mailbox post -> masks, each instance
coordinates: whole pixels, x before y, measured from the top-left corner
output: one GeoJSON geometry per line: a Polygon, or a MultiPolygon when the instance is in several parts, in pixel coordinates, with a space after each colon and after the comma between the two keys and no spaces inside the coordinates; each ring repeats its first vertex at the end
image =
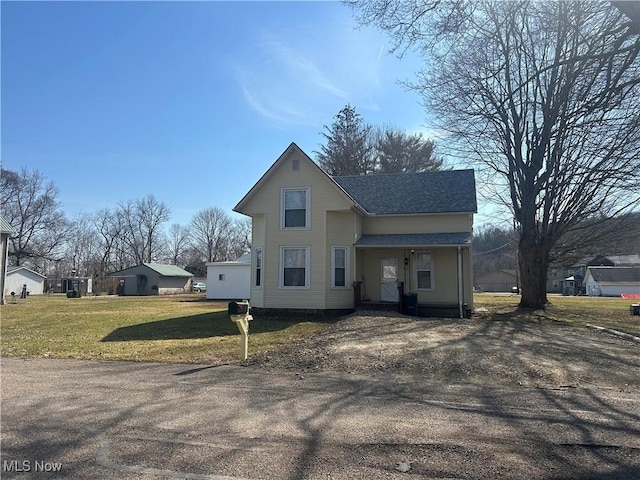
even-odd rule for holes
{"type": "Polygon", "coordinates": [[[249,321],[253,319],[252,315],[250,313],[250,306],[248,301],[240,302],[233,301],[228,303],[228,313],[231,319],[237,326],[241,335],[242,347],[243,347],[241,356],[244,361],[248,358],[248,349],[249,321]]]}

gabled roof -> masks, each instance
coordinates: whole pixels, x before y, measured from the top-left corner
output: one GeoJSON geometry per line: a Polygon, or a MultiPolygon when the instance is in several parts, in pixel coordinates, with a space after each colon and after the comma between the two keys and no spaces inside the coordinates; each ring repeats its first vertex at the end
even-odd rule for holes
{"type": "Polygon", "coordinates": [[[15,273],[21,270],[25,270],[39,276],[43,278],[48,278],[44,275],[40,273],[23,266],[10,266],[8,267],[7,268],[7,275],[14,273],[15,273]]]}
{"type": "Polygon", "coordinates": [[[370,214],[380,215],[434,213],[476,213],[477,209],[474,170],[453,170],[417,173],[382,174],[353,176],[337,176],[332,178],[370,214]]]}
{"type": "Polygon", "coordinates": [[[583,258],[571,266],[573,267],[594,266],[605,266],[628,267],[640,267],[640,254],[616,255],[607,255],[599,254],[597,255],[583,258]]]}
{"type": "Polygon", "coordinates": [[[14,233],[14,230],[7,220],[6,222],[6,220],[1,216],[0,217],[0,233],[10,234],[14,233]]]}
{"type": "Polygon", "coordinates": [[[351,201],[358,208],[357,202],[346,193],[341,186],[337,183],[321,168],[299,147],[293,142],[292,142],[249,191],[244,196],[232,210],[240,213],[250,199],[267,181],[273,174],[277,170],[278,166],[282,163],[294,153],[299,153],[325,177],[329,183],[335,187],[337,193],[343,195],[351,201]]]}
{"type": "Polygon", "coordinates": [[[162,276],[171,277],[192,277],[193,274],[175,265],[160,264],[150,263],[143,263],[136,266],[127,268],[111,274],[109,275],[114,277],[122,276],[122,273],[135,268],[142,266],[146,267],[154,271],[162,276]]]}
{"type": "Polygon", "coordinates": [[[640,267],[640,254],[633,254],[631,255],[610,255],[605,258],[609,259],[615,266],[620,267],[640,267]]]}
{"type": "Polygon", "coordinates": [[[289,146],[233,209],[241,214],[245,205],[270,177],[280,164],[295,152],[299,153],[318,169],[327,180],[336,187],[336,192],[345,196],[361,213],[373,215],[415,214],[430,213],[476,213],[477,209],[474,170],[453,170],[417,173],[382,174],[351,176],[330,176],[293,142],[289,146]]]}
{"type": "Polygon", "coordinates": [[[595,282],[601,284],[626,283],[638,283],[640,286],[640,267],[588,267],[587,275],[591,275],[595,282]]]}

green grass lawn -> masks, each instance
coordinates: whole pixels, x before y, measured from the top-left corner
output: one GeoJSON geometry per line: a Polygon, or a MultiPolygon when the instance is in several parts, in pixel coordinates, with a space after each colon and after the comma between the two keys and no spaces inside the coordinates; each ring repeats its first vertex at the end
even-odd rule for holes
{"type": "Polygon", "coordinates": [[[634,316],[630,314],[630,305],[640,301],[619,298],[607,297],[565,296],[550,295],[548,299],[550,303],[544,311],[526,312],[516,311],[520,298],[519,296],[485,293],[474,295],[475,309],[484,309],[495,318],[506,318],[527,320],[531,319],[557,321],[578,326],[584,326],[591,324],[613,329],[635,335],[640,336],[640,316],[634,316]]]}
{"type": "MultiPolygon", "coordinates": [[[[195,363],[236,362],[240,355],[240,337],[237,327],[227,316],[227,302],[207,301],[203,295],[194,295],[151,297],[85,297],[73,300],[60,295],[44,295],[16,301],[0,307],[1,356],[68,358],[195,363]]],[[[249,353],[272,349],[316,332],[326,327],[328,323],[299,318],[269,318],[250,321],[250,336],[249,353]]]]}
{"type": "MultiPolygon", "coordinates": [[[[236,325],[227,317],[227,302],[208,301],[201,295],[164,296],[158,297],[89,297],[70,299],[60,295],[45,295],[12,302],[0,308],[1,354],[8,357],[43,357],[192,363],[237,362],[240,354],[240,338],[236,325]]],[[[525,312],[517,311],[519,296],[484,294],[475,294],[475,303],[479,315],[497,320],[545,321],[569,323],[581,328],[590,323],[640,336],[640,316],[630,316],[629,307],[634,301],[612,298],[570,297],[551,296],[551,305],[545,311],[525,312]]],[[[301,316],[284,318],[258,318],[250,323],[249,354],[276,349],[325,329],[330,322],[301,316]]]]}

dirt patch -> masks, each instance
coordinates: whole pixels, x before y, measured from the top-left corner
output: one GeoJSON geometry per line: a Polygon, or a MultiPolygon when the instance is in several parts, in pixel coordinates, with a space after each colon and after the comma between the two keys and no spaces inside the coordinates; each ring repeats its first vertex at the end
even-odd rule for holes
{"type": "Polygon", "coordinates": [[[488,312],[477,314],[471,320],[414,318],[395,313],[359,312],[339,320],[322,333],[281,350],[253,355],[246,363],[250,366],[275,370],[290,370],[300,374],[316,371],[366,374],[385,373],[418,376],[426,380],[487,384],[556,387],[586,387],[593,386],[632,389],[640,386],[640,345],[607,333],[547,320],[543,316],[529,315],[525,318],[503,319],[488,312]]]}

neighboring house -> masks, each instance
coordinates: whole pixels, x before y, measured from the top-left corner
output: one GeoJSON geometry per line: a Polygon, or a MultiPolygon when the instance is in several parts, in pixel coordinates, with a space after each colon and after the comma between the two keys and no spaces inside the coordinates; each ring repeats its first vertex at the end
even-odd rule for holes
{"type": "Polygon", "coordinates": [[[5,294],[11,294],[12,291],[17,295],[21,294],[24,285],[26,285],[27,291],[29,295],[40,295],[44,293],[44,288],[46,276],[28,268],[23,266],[7,267],[5,290],[5,294]]]}
{"type": "Polygon", "coordinates": [[[589,266],[584,281],[587,296],[619,296],[623,294],[632,294],[636,295],[640,294],[640,267],[599,267],[589,266]]]}
{"type": "Polygon", "coordinates": [[[8,261],[8,239],[14,231],[11,225],[0,215],[0,305],[4,305],[6,301],[5,298],[5,288],[6,276],[8,261]]]}
{"type": "Polygon", "coordinates": [[[476,289],[485,292],[512,292],[512,288],[519,286],[516,269],[506,269],[497,271],[478,277],[475,281],[476,289]]]}
{"type": "Polygon", "coordinates": [[[251,254],[245,254],[234,261],[214,262],[207,263],[207,288],[206,299],[215,299],[244,300],[249,299],[250,294],[251,276],[251,254]]]}
{"type": "Polygon", "coordinates": [[[185,270],[174,265],[170,265],[149,263],[144,263],[116,272],[109,276],[120,279],[120,284],[117,291],[118,295],[160,295],[186,293],[190,292],[193,275],[185,270]]]}
{"type": "Polygon", "coordinates": [[[563,279],[568,275],[565,268],[551,266],[548,273],[546,287],[546,291],[549,293],[562,293],[563,283],[563,279]]]}
{"type": "Polygon", "coordinates": [[[595,266],[626,267],[640,267],[640,254],[616,255],[598,255],[585,257],[568,267],[562,268],[550,268],[547,283],[547,292],[557,292],[567,295],[577,295],[586,293],[584,281],[588,267],[595,266]]]}
{"type": "Polygon", "coordinates": [[[313,311],[334,310],[352,310],[367,302],[390,306],[413,305],[421,315],[433,314],[436,308],[450,308],[455,316],[469,315],[473,306],[471,243],[473,214],[477,211],[474,170],[446,171],[410,174],[389,174],[343,177],[332,177],[325,172],[293,142],[233,209],[252,218],[251,303],[253,309],[288,309],[313,311]]]}

